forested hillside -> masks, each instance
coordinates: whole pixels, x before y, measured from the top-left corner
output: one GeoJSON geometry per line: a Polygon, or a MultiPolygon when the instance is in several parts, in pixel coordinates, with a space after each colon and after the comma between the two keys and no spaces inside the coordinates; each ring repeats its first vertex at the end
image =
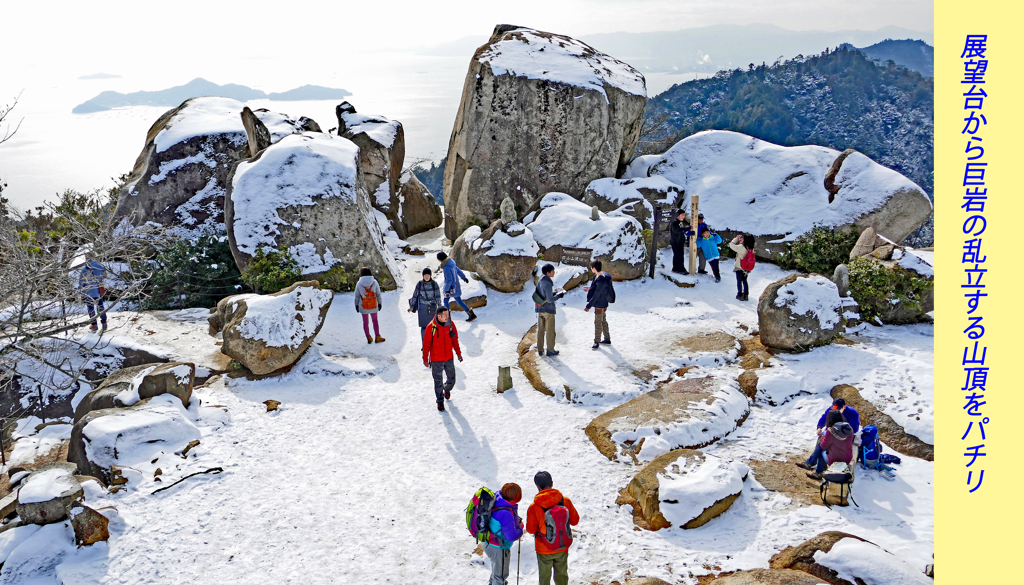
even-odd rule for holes
{"type": "Polygon", "coordinates": [[[871,59],[884,62],[890,60],[920,73],[926,77],[934,77],[934,48],[923,41],[910,39],[900,40],[887,39],[887,40],[858,49],[871,59]]]}

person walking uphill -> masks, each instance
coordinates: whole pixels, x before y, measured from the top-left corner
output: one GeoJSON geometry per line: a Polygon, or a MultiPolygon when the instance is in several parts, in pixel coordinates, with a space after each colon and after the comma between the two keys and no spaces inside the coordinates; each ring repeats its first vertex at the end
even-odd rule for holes
{"type": "Polygon", "coordinates": [[[422,352],[424,366],[431,369],[438,411],[444,412],[444,400],[449,399],[456,380],[456,375],[453,356],[457,356],[459,361],[463,361],[458,340],[458,333],[454,324],[450,319],[449,309],[440,305],[436,310],[436,316],[427,327],[423,340],[422,352]]]}
{"type": "Polygon", "coordinates": [[[433,280],[430,268],[424,268],[422,272],[422,280],[417,283],[409,302],[409,312],[417,312],[420,331],[420,340],[424,337],[426,328],[435,317],[437,307],[441,306],[441,293],[437,282],[433,280]]]}
{"type": "Polygon", "coordinates": [[[539,492],[528,509],[526,531],[534,535],[538,561],[540,585],[549,585],[553,571],[555,585],[568,585],[568,551],[573,539],[571,528],[579,523],[579,515],[568,498],[564,497],[559,491],[554,489],[551,475],[544,470],[536,474],[534,481],[539,492]]]}
{"type": "Polygon", "coordinates": [[[739,234],[729,243],[729,247],[737,254],[734,263],[734,271],[736,275],[738,291],[736,297],[737,300],[745,301],[749,300],[749,288],[747,278],[749,272],[753,269],[755,261],[754,249],[755,239],[751,234],[739,234]]]}
{"type": "Polygon", "coordinates": [[[444,306],[448,308],[452,299],[469,315],[467,321],[474,321],[477,317],[474,311],[468,307],[461,298],[461,285],[459,281],[469,283],[468,279],[463,272],[459,269],[454,260],[450,258],[443,252],[438,252],[436,257],[442,263],[442,267],[444,279],[444,284],[442,288],[444,299],[444,306]]]}
{"type": "Polygon", "coordinates": [[[385,342],[385,338],[380,336],[378,319],[377,314],[381,307],[381,290],[379,284],[372,275],[370,268],[364,266],[361,270],[361,277],[356,283],[354,300],[356,311],[362,315],[363,327],[368,344],[385,342]],[[370,336],[369,322],[372,319],[375,338],[370,336]]]}
{"type": "Polygon", "coordinates": [[[102,324],[102,329],[107,330],[107,318],[103,297],[104,291],[103,282],[106,272],[105,268],[97,261],[93,259],[92,252],[87,252],[86,261],[79,274],[79,291],[83,296],[91,321],[90,330],[97,331],[97,324],[96,319],[97,313],[102,324]]]}
{"type": "Polygon", "coordinates": [[[556,356],[560,353],[555,350],[555,322],[556,308],[555,301],[561,298],[565,293],[555,293],[552,278],[554,274],[554,266],[546,263],[542,268],[543,276],[537,284],[534,295],[535,309],[538,316],[537,339],[537,356],[545,356],[545,340],[547,347],[547,356],[556,356]]]}
{"type": "Polygon", "coordinates": [[[522,497],[522,491],[519,485],[515,483],[506,483],[501,489],[493,504],[490,521],[488,527],[490,534],[485,549],[486,553],[492,564],[492,570],[489,585],[507,585],[510,566],[511,548],[524,534],[524,525],[518,514],[518,504],[522,497]]]}
{"type": "Polygon", "coordinates": [[[597,350],[600,344],[611,344],[607,316],[608,305],[615,302],[615,293],[611,276],[602,271],[602,261],[594,260],[591,264],[591,271],[596,275],[593,284],[583,288],[587,293],[587,304],[584,312],[589,312],[592,307],[595,311],[595,333],[593,349],[597,350]]]}

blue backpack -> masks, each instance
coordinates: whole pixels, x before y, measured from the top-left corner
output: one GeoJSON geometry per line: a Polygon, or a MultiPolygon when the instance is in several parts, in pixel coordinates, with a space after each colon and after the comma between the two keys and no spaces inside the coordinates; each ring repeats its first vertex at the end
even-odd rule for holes
{"type": "Polygon", "coordinates": [[[861,437],[862,443],[858,451],[858,456],[862,468],[878,470],[885,479],[891,480],[895,479],[894,469],[885,463],[899,463],[899,459],[893,456],[882,453],[882,445],[878,437],[878,428],[874,425],[868,425],[863,428],[861,437]]]}

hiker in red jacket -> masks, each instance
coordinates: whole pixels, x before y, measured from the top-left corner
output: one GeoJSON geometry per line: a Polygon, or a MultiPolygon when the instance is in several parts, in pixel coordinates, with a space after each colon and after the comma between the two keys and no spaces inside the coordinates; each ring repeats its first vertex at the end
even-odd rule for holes
{"type": "Polygon", "coordinates": [[[553,570],[555,585],[568,585],[567,563],[568,559],[568,550],[572,543],[572,534],[570,526],[578,525],[579,516],[569,499],[553,488],[553,482],[550,474],[544,470],[536,474],[534,480],[539,492],[528,509],[526,531],[534,535],[538,561],[540,585],[550,585],[553,570]]]}
{"type": "Polygon", "coordinates": [[[436,311],[436,316],[426,328],[422,346],[424,366],[431,368],[434,384],[434,388],[438,411],[444,412],[444,399],[450,399],[452,389],[455,383],[456,377],[453,355],[457,356],[459,361],[463,361],[458,340],[458,333],[454,324],[450,319],[449,309],[440,305],[436,311]]]}

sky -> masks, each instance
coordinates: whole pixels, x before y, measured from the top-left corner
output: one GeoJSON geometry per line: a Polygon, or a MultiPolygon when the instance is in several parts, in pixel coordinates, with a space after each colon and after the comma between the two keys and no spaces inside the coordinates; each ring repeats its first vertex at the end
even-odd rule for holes
{"type": "MultiPolygon", "coordinates": [[[[470,36],[489,35],[495,24],[509,23],[575,36],[605,33],[669,31],[723,24],[771,24],[791,30],[874,30],[891,25],[932,34],[933,3],[924,1],[716,0],[580,0],[496,2],[369,2],[292,0],[288,2],[236,2],[185,0],[169,4],[101,0],[96,2],[9,2],[4,8],[4,26],[0,44],[6,55],[0,83],[0,105],[22,96],[8,123],[24,122],[16,138],[0,146],[0,179],[10,183],[4,193],[23,207],[66,186],[83,189],[108,185],[111,178],[129,170],[141,147],[146,129],[160,113],[143,109],[70,118],[69,109],[107,89],[124,92],[162,89],[200,77],[219,83],[240,83],[272,93],[310,84],[344,88],[354,93],[352,101],[363,112],[397,118],[407,124],[408,151],[419,157],[438,159],[443,156],[469,56],[453,59],[409,57],[417,51],[470,36]],[[82,82],[77,77],[101,72],[121,75],[121,79],[82,82]],[[422,135],[408,125],[421,124],[422,135]],[[83,146],[91,146],[93,151],[83,155],[83,146]]],[[[333,125],[333,107],[311,104],[291,114],[318,117],[325,128],[333,125]]]]}

